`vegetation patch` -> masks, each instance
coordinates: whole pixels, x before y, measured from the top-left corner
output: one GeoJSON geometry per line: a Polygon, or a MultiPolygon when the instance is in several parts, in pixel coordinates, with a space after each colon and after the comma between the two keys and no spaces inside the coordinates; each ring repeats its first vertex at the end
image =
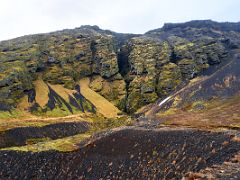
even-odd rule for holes
{"type": "MultiPolygon", "coordinates": [[[[100,117],[96,116],[91,118],[92,121],[91,126],[88,127],[79,134],[76,133],[78,129],[74,126],[81,122],[72,123],[62,123],[62,127],[57,127],[61,125],[61,123],[44,126],[40,128],[31,129],[34,127],[26,127],[18,132],[14,132],[17,130],[13,129],[4,132],[3,137],[5,137],[6,141],[7,142],[2,142],[3,145],[10,147],[3,148],[0,150],[6,150],[29,151],[45,151],[49,150],[66,151],[72,151],[77,149],[79,147],[75,144],[79,144],[83,140],[91,136],[96,133],[118,127],[132,125],[132,120],[127,118],[127,116],[122,116],[118,118],[113,118],[111,119],[99,116],[100,117]],[[68,125],[74,124],[71,130],[66,126],[68,125]],[[12,142],[17,140],[19,138],[19,142],[12,142]],[[65,136],[69,136],[65,138],[61,138],[65,136]],[[17,137],[12,136],[15,134],[17,137]],[[8,133],[11,136],[7,136],[8,133]],[[26,133],[30,130],[28,134],[26,133]],[[73,135],[73,134],[77,134],[78,135],[73,135]],[[14,137],[14,139],[10,138],[14,137]]],[[[2,141],[5,139],[1,137],[2,141]]],[[[1,145],[1,140],[0,144],[1,145]]]]}
{"type": "Polygon", "coordinates": [[[2,120],[6,120],[16,118],[20,118],[20,119],[25,117],[26,113],[23,112],[19,110],[13,110],[9,111],[0,111],[0,121],[2,120]]]}
{"type": "Polygon", "coordinates": [[[71,137],[61,138],[56,140],[42,139],[44,141],[38,143],[24,146],[16,147],[4,148],[0,150],[5,150],[22,151],[26,151],[37,152],[44,151],[55,150],[64,152],[73,151],[79,148],[76,144],[77,144],[83,140],[90,137],[90,134],[77,134],[79,135],[69,136],[71,137]]]}
{"type": "Polygon", "coordinates": [[[177,109],[171,108],[164,112],[159,112],[156,117],[159,118],[164,118],[165,120],[164,124],[169,125],[189,126],[193,127],[204,128],[222,128],[239,129],[240,121],[240,109],[239,111],[240,103],[240,96],[236,96],[223,100],[219,99],[215,99],[207,102],[205,101],[197,101],[189,105],[185,106],[181,109],[177,109]]]}
{"type": "Polygon", "coordinates": [[[89,86],[90,80],[87,78],[80,80],[80,90],[82,95],[94,105],[99,113],[108,118],[115,118],[117,117],[120,110],[116,107],[110,102],[102,96],[97,93],[91,89],[90,88],[89,86]]]}
{"type": "Polygon", "coordinates": [[[29,138],[31,139],[27,139],[26,142],[27,145],[31,145],[36,144],[40,142],[48,141],[51,139],[49,138],[29,138]]]}
{"type": "Polygon", "coordinates": [[[0,147],[2,148],[14,146],[22,146],[30,143],[30,144],[50,139],[56,139],[75,135],[80,133],[84,133],[88,131],[90,127],[89,123],[85,121],[81,121],[83,122],[69,122],[52,124],[40,127],[21,127],[8,130],[4,131],[0,133],[0,147]]]}

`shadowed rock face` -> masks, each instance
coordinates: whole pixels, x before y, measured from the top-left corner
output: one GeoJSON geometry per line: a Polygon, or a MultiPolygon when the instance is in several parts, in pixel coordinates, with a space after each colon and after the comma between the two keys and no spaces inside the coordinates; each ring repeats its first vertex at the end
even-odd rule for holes
{"type": "MultiPolygon", "coordinates": [[[[17,107],[19,100],[28,92],[32,92],[34,88],[33,82],[40,77],[47,83],[54,84],[59,84],[69,89],[74,89],[80,79],[86,77],[91,77],[90,87],[121,109],[131,113],[135,112],[139,108],[155,101],[159,98],[165,97],[175,90],[181,85],[212,67],[214,67],[227,61],[231,55],[229,51],[240,48],[240,40],[239,24],[235,23],[219,23],[211,21],[193,21],[188,23],[178,24],[166,24],[163,28],[150,31],[143,35],[122,34],[109,31],[100,30],[97,26],[84,26],[71,30],[66,30],[45,34],[26,36],[7,41],[0,42],[0,110],[8,110],[17,107]]],[[[217,68],[216,69],[210,73],[216,72],[217,68]]]]}
{"type": "Polygon", "coordinates": [[[220,164],[234,156],[238,151],[240,147],[239,142],[232,141],[231,136],[226,133],[216,133],[187,129],[175,129],[168,128],[164,129],[153,130],[141,129],[125,129],[111,133],[101,138],[91,142],[77,151],[69,153],[49,152],[32,153],[26,152],[0,151],[0,177],[7,179],[11,179],[15,177],[26,179],[32,178],[37,179],[63,179],[67,178],[74,179],[113,179],[115,178],[120,179],[133,178],[140,179],[153,178],[157,179],[170,178],[175,178],[180,179],[186,173],[190,171],[195,172],[215,164],[220,164]]]}

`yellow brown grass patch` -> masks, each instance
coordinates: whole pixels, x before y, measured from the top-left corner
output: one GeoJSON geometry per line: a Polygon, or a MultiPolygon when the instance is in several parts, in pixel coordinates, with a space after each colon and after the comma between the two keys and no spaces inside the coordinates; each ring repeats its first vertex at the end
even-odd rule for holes
{"type": "Polygon", "coordinates": [[[90,89],[89,85],[90,81],[89,78],[85,78],[81,80],[80,79],[79,85],[80,83],[81,93],[82,95],[94,105],[99,113],[106,117],[111,118],[117,117],[118,115],[121,111],[110,102],[102,96],[97,93],[91,89],[90,89]]]}
{"type": "Polygon", "coordinates": [[[42,79],[38,79],[38,80],[34,82],[34,84],[36,92],[36,98],[35,96],[36,101],[42,109],[43,108],[44,108],[46,104],[47,104],[49,100],[49,95],[48,97],[49,91],[49,89],[47,85],[42,79]]]}

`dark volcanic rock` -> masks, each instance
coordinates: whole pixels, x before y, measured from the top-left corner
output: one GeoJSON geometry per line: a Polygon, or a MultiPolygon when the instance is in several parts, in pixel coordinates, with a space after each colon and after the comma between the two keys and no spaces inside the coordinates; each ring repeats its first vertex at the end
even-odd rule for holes
{"type": "Polygon", "coordinates": [[[21,127],[8,130],[0,133],[0,148],[2,148],[14,146],[23,146],[27,144],[27,141],[37,139],[45,138],[56,139],[75,135],[81,133],[83,133],[89,130],[89,123],[87,122],[70,122],[68,123],[60,123],[49,125],[48,125],[41,127],[21,127]]]}
{"type": "Polygon", "coordinates": [[[232,141],[232,136],[226,133],[208,132],[189,129],[176,129],[165,128],[157,130],[135,129],[126,129],[114,132],[94,141],[90,142],[79,150],[71,153],[62,153],[53,151],[36,153],[26,152],[2,151],[0,153],[1,162],[0,163],[0,175],[1,179],[13,179],[16,177],[19,179],[78,179],[125,179],[129,178],[140,179],[145,179],[149,178],[154,179],[168,179],[173,178],[180,179],[186,173],[190,171],[197,172],[215,164],[220,164],[234,156],[239,151],[240,147],[239,142],[232,141]]]}

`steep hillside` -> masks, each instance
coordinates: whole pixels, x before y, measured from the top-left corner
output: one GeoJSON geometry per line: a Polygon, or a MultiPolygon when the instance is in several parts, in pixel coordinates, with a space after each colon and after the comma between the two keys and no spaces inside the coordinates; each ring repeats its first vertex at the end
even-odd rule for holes
{"type": "MultiPolygon", "coordinates": [[[[79,79],[88,76],[99,76],[107,79],[106,84],[109,84],[116,79],[119,83],[125,84],[121,76],[118,72],[117,56],[115,52],[115,45],[113,37],[108,33],[96,27],[84,26],[78,29],[68,30],[45,34],[26,36],[0,43],[0,60],[1,66],[0,73],[1,77],[0,84],[0,108],[2,112],[11,110],[11,114],[14,114],[16,109],[27,110],[35,114],[58,114],[59,116],[71,114],[75,111],[83,112],[88,111],[95,112],[94,106],[81,95],[78,83],[79,79]]],[[[115,88],[109,85],[105,95],[109,97],[109,101],[115,99],[114,103],[116,106],[124,95],[122,91],[120,96],[116,90],[113,98],[107,95],[115,88]]]]}
{"type": "Polygon", "coordinates": [[[6,41],[0,42],[0,179],[126,179],[239,179],[240,175],[240,135],[239,131],[240,125],[240,23],[219,23],[208,20],[165,25],[161,28],[147,32],[143,35],[122,34],[100,29],[96,26],[84,26],[71,30],[66,30],[45,34],[26,36],[6,41]]]}
{"type": "Polygon", "coordinates": [[[118,116],[118,113],[120,113],[120,110],[116,108],[113,104],[108,101],[103,97],[91,89],[90,90],[89,83],[90,82],[88,78],[85,78],[80,81],[81,92],[85,98],[92,102],[94,106],[98,109],[99,113],[100,113],[106,117],[113,118],[118,116]]]}
{"type": "Polygon", "coordinates": [[[96,108],[95,107],[91,102],[84,98],[84,97],[78,89],[72,90],[65,88],[61,85],[54,85],[47,83],[46,83],[41,79],[39,79],[33,82],[34,88],[34,90],[30,91],[27,98],[27,94],[21,99],[19,104],[18,104],[17,108],[22,110],[29,111],[36,115],[59,116],[63,116],[70,115],[76,112],[85,112],[85,111],[94,113],[96,112],[96,108]]]}
{"type": "Polygon", "coordinates": [[[210,74],[207,73],[192,80],[189,84],[177,91],[171,94],[167,98],[158,100],[155,104],[153,104],[148,107],[142,109],[143,113],[145,111],[148,115],[152,114],[153,115],[161,111],[164,111],[170,109],[176,109],[199,110],[203,110],[206,106],[212,102],[235,98],[240,95],[239,93],[240,91],[240,73],[239,69],[240,63],[240,51],[238,50],[231,52],[232,56],[228,59],[226,64],[217,68],[214,73],[210,74]]]}
{"type": "Polygon", "coordinates": [[[99,29],[97,26],[84,26],[71,30],[64,30],[46,34],[32,35],[0,42],[0,109],[2,114],[9,110],[13,114],[17,111],[24,109],[35,114],[43,114],[50,111],[55,111],[60,114],[65,115],[74,113],[75,110],[81,112],[86,111],[90,111],[94,112],[94,107],[79,92],[81,88],[78,85],[79,80],[87,77],[90,78],[89,87],[94,91],[103,97],[119,109],[132,114],[142,107],[165,97],[188,84],[191,79],[203,74],[211,75],[230,62],[235,52],[234,50],[240,48],[240,40],[239,23],[219,23],[211,21],[192,21],[187,23],[177,24],[167,24],[162,28],[150,31],[143,35],[123,34],[113,32],[99,29]]]}
{"type": "Polygon", "coordinates": [[[128,66],[125,65],[125,72],[128,68],[126,75],[122,73],[128,84],[128,96],[126,106],[128,111],[133,112],[140,107],[156,100],[167,96],[176,90],[187,84],[193,78],[204,73],[212,74],[220,67],[228,62],[232,57],[230,51],[234,49],[239,49],[240,41],[240,34],[237,28],[233,28],[230,32],[230,26],[238,27],[239,24],[235,23],[226,23],[220,24],[210,21],[194,21],[186,23],[169,25],[167,23],[163,28],[147,32],[146,34],[140,37],[136,37],[129,40],[127,44],[122,49],[122,62],[128,62],[128,66]],[[223,26],[227,28],[219,28],[223,26]]]}

